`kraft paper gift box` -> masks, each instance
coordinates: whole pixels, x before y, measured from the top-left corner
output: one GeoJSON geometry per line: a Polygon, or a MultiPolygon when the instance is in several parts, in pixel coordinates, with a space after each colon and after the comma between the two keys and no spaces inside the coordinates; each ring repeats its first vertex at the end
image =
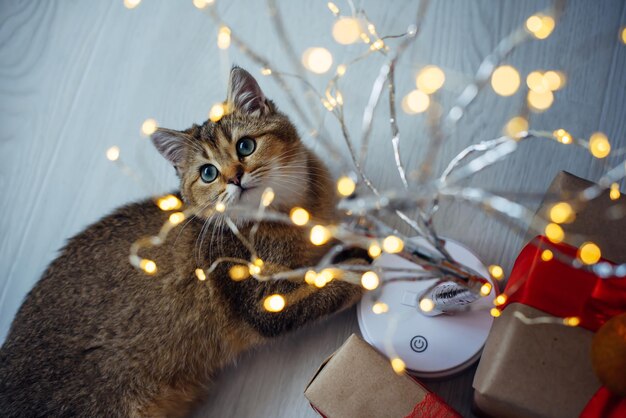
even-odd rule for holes
{"type": "Polygon", "coordinates": [[[389,361],[361,338],[353,334],[336,352],[323,363],[305,390],[305,395],[315,410],[325,418],[401,418],[405,417],[458,418],[460,415],[406,373],[396,374],[391,367],[389,361]]]}
{"type": "MultiPolygon", "coordinates": [[[[556,260],[542,260],[541,255],[548,242],[545,237],[537,237],[525,247],[516,261],[507,286],[507,293],[511,294],[506,306],[495,321],[484,349],[473,384],[475,406],[479,415],[493,417],[578,417],[601,386],[591,366],[591,344],[594,332],[603,323],[599,319],[602,315],[593,311],[608,303],[611,316],[626,310],[626,299],[622,294],[626,278],[600,279],[592,273],[565,265],[556,260]],[[570,327],[554,323],[535,325],[527,325],[519,319],[520,313],[528,318],[545,317],[580,317],[582,321],[579,327],[570,327]],[[617,292],[610,288],[617,283],[617,292]]],[[[603,260],[619,263],[626,261],[626,199],[611,200],[607,191],[578,209],[574,222],[562,225],[565,232],[565,242],[557,247],[575,258],[577,249],[584,241],[592,241],[600,247],[603,260]]],[[[554,179],[536,215],[549,220],[548,210],[557,202],[570,199],[594,184],[563,172],[554,179]]]]}

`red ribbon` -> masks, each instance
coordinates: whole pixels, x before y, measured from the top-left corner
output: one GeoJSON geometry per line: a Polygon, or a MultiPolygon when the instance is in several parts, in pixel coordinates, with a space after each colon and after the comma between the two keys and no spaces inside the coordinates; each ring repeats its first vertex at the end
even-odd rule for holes
{"type": "MultiPolygon", "coordinates": [[[[595,333],[607,320],[614,316],[626,312],[626,278],[600,278],[590,271],[575,268],[560,262],[555,257],[547,261],[543,261],[541,255],[545,249],[551,249],[554,253],[559,252],[572,257],[576,257],[577,249],[567,244],[552,244],[544,236],[537,237],[524,247],[515,263],[505,290],[509,296],[505,304],[519,302],[558,317],[579,317],[581,326],[595,333]]],[[[592,398],[581,415],[585,418],[602,417],[626,417],[626,399],[621,399],[603,387],[592,398]]],[[[609,262],[603,258],[602,262],[609,262]]]]}

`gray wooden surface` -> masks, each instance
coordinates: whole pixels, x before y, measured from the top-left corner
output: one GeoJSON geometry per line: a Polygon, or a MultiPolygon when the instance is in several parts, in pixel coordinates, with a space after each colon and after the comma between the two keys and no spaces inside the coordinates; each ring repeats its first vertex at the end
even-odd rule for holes
{"type": "MultiPolygon", "coordinates": [[[[1,1],[0,8],[0,195],[2,200],[0,222],[0,341],[4,338],[16,309],[65,240],[119,205],[153,193],[165,192],[176,185],[174,172],[138,131],[147,117],[155,117],[163,127],[182,128],[205,119],[210,105],[224,98],[227,70],[233,61],[259,75],[259,69],[236,50],[219,51],[216,46],[216,29],[205,13],[194,8],[191,1],[144,0],[135,10],[126,10],[120,1],[1,1]],[[146,185],[143,189],[103,157],[106,148],[119,144],[123,160],[142,176],[146,185]]],[[[518,48],[506,61],[520,69],[523,78],[533,69],[559,69],[567,72],[569,85],[556,95],[556,103],[548,112],[530,117],[532,126],[543,129],[565,128],[581,138],[602,129],[616,146],[625,146],[626,46],[618,42],[618,29],[626,24],[626,4],[622,0],[572,1],[554,33],[547,41],[532,41],[518,48]]],[[[218,376],[214,391],[194,416],[275,417],[315,417],[301,392],[319,363],[358,328],[353,310],[294,333],[245,356],[218,376]]],[[[420,66],[433,62],[446,70],[449,80],[441,98],[446,106],[463,86],[463,74],[473,74],[482,58],[512,29],[548,1],[468,1],[433,1],[419,41],[398,66],[398,96],[414,89],[412,76],[420,66]]],[[[595,180],[607,164],[618,163],[615,157],[603,162],[593,161],[585,151],[542,141],[524,144],[517,155],[471,180],[472,185],[507,191],[543,191],[557,171],[564,169],[595,180]]],[[[486,263],[501,263],[507,272],[524,240],[475,208],[459,204],[446,205],[436,222],[442,233],[471,247],[486,263]]],[[[356,55],[362,46],[339,47],[330,36],[333,18],[321,1],[280,1],[288,32],[297,49],[323,45],[331,50],[336,64],[356,55]]],[[[469,143],[498,136],[505,121],[520,110],[524,88],[511,98],[501,98],[488,91],[481,95],[453,137],[444,145],[437,167],[469,143]]],[[[281,68],[289,68],[268,20],[264,2],[218,0],[218,8],[231,26],[281,68]]],[[[380,109],[366,169],[379,186],[400,185],[393,164],[385,109],[380,109]]],[[[358,134],[361,111],[382,60],[378,57],[346,74],[344,95],[351,129],[358,134]]],[[[418,4],[410,0],[389,2],[363,1],[368,14],[377,24],[379,33],[402,33],[411,22],[418,4]]],[[[419,166],[426,141],[425,117],[400,115],[404,163],[413,169],[419,166]]],[[[457,377],[427,384],[461,412],[469,417],[473,368],[457,377]]],[[[284,96],[270,79],[262,79],[263,88],[287,113],[291,112],[284,96]]],[[[336,127],[329,119],[328,126],[343,150],[336,127]]],[[[319,148],[300,125],[305,140],[315,149],[319,148]]],[[[328,76],[314,77],[315,86],[322,87],[328,76]]],[[[347,2],[336,1],[347,12],[347,2]]]]}

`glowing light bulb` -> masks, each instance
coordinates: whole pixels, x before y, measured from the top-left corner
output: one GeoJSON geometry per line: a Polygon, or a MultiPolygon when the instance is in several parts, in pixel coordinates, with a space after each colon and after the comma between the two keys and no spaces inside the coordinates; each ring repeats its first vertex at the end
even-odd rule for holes
{"type": "Polygon", "coordinates": [[[528,88],[539,93],[543,93],[550,90],[548,82],[542,73],[538,71],[533,71],[527,76],[526,83],[528,88]]]}
{"type": "Polygon", "coordinates": [[[158,127],[158,122],[154,119],[150,118],[145,120],[142,124],[141,129],[142,134],[146,135],[147,136],[151,135],[156,131],[158,127]]]}
{"type": "Polygon", "coordinates": [[[226,208],[226,205],[222,202],[217,202],[215,205],[215,209],[216,211],[221,213],[225,212],[226,208]]]}
{"type": "Polygon", "coordinates": [[[240,281],[245,279],[249,277],[250,273],[249,268],[243,265],[233,265],[229,270],[229,274],[230,278],[234,281],[240,281]]]}
{"type": "Polygon", "coordinates": [[[486,296],[490,294],[492,289],[492,285],[489,283],[485,283],[481,286],[480,290],[480,294],[483,296],[486,296]]]}
{"type": "Polygon", "coordinates": [[[445,81],[445,74],[438,66],[430,65],[423,68],[418,74],[416,80],[416,84],[417,88],[425,93],[430,94],[434,93],[438,90],[444,85],[445,81]]]}
{"type": "Polygon", "coordinates": [[[390,235],[383,240],[383,244],[382,246],[385,252],[390,253],[398,253],[402,251],[404,247],[404,242],[398,236],[390,235]]]}
{"type": "Polygon", "coordinates": [[[592,155],[597,158],[600,159],[607,157],[610,153],[611,149],[611,146],[606,135],[600,132],[595,132],[597,133],[592,134],[589,141],[589,149],[592,155]]]}
{"type": "Polygon", "coordinates": [[[224,50],[229,48],[231,41],[231,31],[228,27],[224,26],[221,26],[218,31],[217,44],[218,48],[224,50]]]}
{"type": "Polygon", "coordinates": [[[305,282],[310,285],[314,285],[317,277],[317,273],[313,270],[308,270],[305,274],[305,282]]]}
{"type": "Polygon", "coordinates": [[[557,223],[571,223],[575,217],[575,213],[570,204],[566,202],[559,202],[551,207],[549,214],[551,221],[557,223]]]}
{"type": "Polygon", "coordinates": [[[320,288],[324,287],[327,283],[328,282],[324,279],[326,278],[320,274],[318,274],[315,279],[314,281],[314,285],[319,288],[320,288]]]}
{"type": "Polygon", "coordinates": [[[547,249],[545,250],[543,250],[541,254],[541,259],[544,261],[549,261],[553,259],[553,253],[551,250],[547,249]]]}
{"type": "Polygon", "coordinates": [[[391,365],[393,369],[397,374],[401,374],[405,372],[406,366],[403,360],[402,360],[398,357],[391,359],[391,365]]]}
{"type": "Polygon", "coordinates": [[[558,129],[553,132],[553,136],[560,142],[564,144],[571,144],[573,141],[571,134],[565,130],[563,129],[558,129]]]}
{"type": "Polygon", "coordinates": [[[563,230],[558,224],[554,223],[549,223],[545,229],[545,234],[550,241],[554,243],[559,243],[563,241],[565,235],[563,230]]]}
{"type": "Polygon", "coordinates": [[[490,314],[495,318],[501,316],[501,311],[497,308],[493,308],[490,310],[490,314]]]}
{"type": "Polygon", "coordinates": [[[356,42],[360,39],[361,29],[359,22],[357,19],[350,17],[342,17],[335,22],[333,26],[332,33],[333,37],[338,44],[347,45],[352,44],[356,42]]]}
{"type": "Polygon", "coordinates": [[[206,0],[193,0],[193,4],[196,8],[201,9],[203,9],[208,6],[209,2],[206,0]]]}
{"type": "Polygon", "coordinates": [[[425,93],[419,90],[413,90],[404,97],[402,101],[402,108],[405,113],[410,114],[416,114],[421,113],[427,110],[430,105],[430,100],[429,96],[425,93]]]}
{"type": "Polygon", "coordinates": [[[507,300],[508,298],[506,294],[500,294],[495,298],[494,303],[496,306],[500,306],[504,304],[507,300]]]}
{"type": "Polygon", "coordinates": [[[209,113],[209,118],[212,122],[216,123],[225,115],[226,111],[225,107],[223,103],[217,103],[212,106],[209,113]]]}
{"type": "Polygon", "coordinates": [[[621,30],[621,40],[625,45],[626,43],[626,27],[621,30]]]}
{"type": "Polygon", "coordinates": [[[336,70],[336,74],[341,77],[342,76],[346,73],[347,68],[345,64],[339,64],[336,70]]]}
{"type": "Polygon", "coordinates": [[[264,191],[262,195],[261,201],[262,205],[266,207],[270,205],[273,201],[275,197],[275,193],[274,193],[273,189],[268,187],[264,191]]]}
{"type": "Polygon", "coordinates": [[[302,226],[308,223],[310,216],[308,212],[304,209],[299,207],[294,207],[290,212],[290,217],[292,222],[297,225],[302,226]]]}
{"type": "Polygon", "coordinates": [[[272,70],[269,68],[262,68],[261,70],[261,74],[265,76],[271,75],[272,74],[272,70]]]}
{"type": "Polygon", "coordinates": [[[382,39],[378,39],[373,43],[371,44],[370,49],[371,50],[373,51],[382,49],[385,45],[383,40],[382,39]]]}
{"type": "Polygon", "coordinates": [[[527,100],[528,104],[533,111],[538,112],[542,112],[549,108],[553,104],[554,98],[552,91],[548,90],[540,93],[531,89],[528,93],[527,100]]]}
{"type": "Polygon", "coordinates": [[[147,274],[151,275],[155,274],[157,270],[157,266],[155,262],[152,260],[146,259],[142,259],[140,262],[140,268],[147,274]]]}
{"type": "Polygon", "coordinates": [[[522,133],[528,131],[529,124],[527,119],[521,116],[517,116],[510,119],[507,123],[505,127],[504,131],[506,135],[512,138],[519,138],[522,133]]]}
{"type": "Polygon", "coordinates": [[[328,1],[327,6],[332,13],[336,16],[339,14],[339,8],[333,2],[329,2],[328,1]]]}
{"type": "Polygon", "coordinates": [[[520,76],[517,70],[513,66],[505,65],[496,68],[493,72],[491,78],[491,86],[496,93],[502,96],[511,96],[518,90],[520,83],[520,76]]]}
{"type": "Polygon", "coordinates": [[[544,73],[543,77],[548,86],[551,91],[555,91],[560,89],[564,87],[566,83],[566,78],[565,74],[559,71],[553,71],[551,70],[544,73]]]}
{"type": "Polygon", "coordinates": [[[141,2],[141,0],[124,0],[124,6],[129,9],[132,9],[138,6],[141,2]]]}
{"type": "Polygon", "coordinates": [[[253,264],[259,267],[262,267],[264,264],[263,260],[261,258],[255,257],[253,261],[253,264]]]}
{"type": "Polygon", "coordinates": [[[382,250],[380,246],[377,242],[372,242],[369,246],[368,250],[368,254],[373,258],[376,258],[380,256],[382,252],[382,250]]]}
{"type": "Polygon", "coordinates": [[[368,290],[372,290],[376,289],[379,285],[380,281],[378,276],[375,272],[371,271],[368,271],[363,274],[361,278],[361,283],[364,288],[368,290]]]}
{"type": "Polygon", "coordinates": [[[499,280],[503,278],[504,272],[502,267],[498,265],[490,265],[488,269],[490,274],[494,279],[499,280]]]}
{"type": "Polygon", "coordinates": [[[173,225],[177,225],[184,221],[185,217],[185,216],[183,212],[173,212],[169,217],[169,222],[173,225]]]}
{"type": "Polygon", "coordinates": [[[159,198],[156,203],[159,208],[164,211],[176,210],[182,208],[182,203],[179,198],[175,196],[170,194],[159,198]]]}
{"type": "Polygon", "coordinates": [[[356,188],[355,182],[349,176],[343,176],[338,179],[337,185],[337,189],[339,193],[343,196],[349,196],[353,194],[356,188]]]}
{"type": "Polygon", "coordinates": [[[537,14],[529,17],[526,22],[526,28],[528,32],[532,34],[535,38],[540,39],[545,39],[551,34],[554,29],[555,25],[555,21],[553,17],[541,14],[537,14]]]}
{"type": "Polygon", "coordinates": [[[327,49],[320,47],[313,47],[305,50],[302,56],[302,63],[305,68],[314,73],[318,74],[322,74],[328,71],[332,65],[333,59],[331,53],[327,49]]]}
{"type": "Polygon", "coordinates": [[[266,310],[270,312],[281,312],[284,308],[286,303],[284,297],[278,294],[274,294],[265,298],[263,305],[266,310]]]}
{"type": "Polygon", "coordinates": [[[206,279],[206,275],[203,269],[199,268],[195,269],[195,274],[198,280],[203,281],[207,280],[206,279]]]}
{"type": "Polygon", "coordinates": [[[566,317],[564,318],[563,319],[563,324],[568,326],[575,327],[579,325],[580,323],[581,322],[579,317],[566,317]]]}
{"type": "Polygon", "coordinates": [[[611,200],[615,200],[619,199],[621,194],[619,189],[619,185],[616,183],[612,183],[610,187],[610,189],[609,196],[611,200]]]}
{"type": "Polygon", "coordinates": [[[419,308],[424,312],[430,312],[434,309],[435,305],[432,299],[425,298],[419,301],[419,308]]]}
{"type": "Polygon", "coordinates": [[[111,146],[106,152],[106,157],[111,161],[115,161],[119,159],[120,153],[120,148],[117,146],[111,146]]]}
{"type": "Polygon", "coordinates": [[[248,266],[248,268],[249,274],[255,276],[255,275],[259,275],[261,272],[261,267],[255,264],[251,263],[248,266]]]}
{"type": "Polygon", "coordinates": [[[591,265],[597,263],[601,258],[601,251],[599,247],[595,243],[591,242],[584,242],[580,247],[578,251],[578,257],[583,263],[587,265],[591,265]]]}
{"type": "Polygon", "coordinates": [[[372,311],[376,314],[380,314],[388,312],[388,308],[389,309],[387,304],[383,302],[376,302],[372,307],[372,311]]]}
{"type": "Polygon", "coordinates": [[[311,242],[315,245],[322,245],[326,243],[330,239],[332,235],[329,229],[321,225],[315,225],[311,230],[310,234],[310,238],[311,242]]]}

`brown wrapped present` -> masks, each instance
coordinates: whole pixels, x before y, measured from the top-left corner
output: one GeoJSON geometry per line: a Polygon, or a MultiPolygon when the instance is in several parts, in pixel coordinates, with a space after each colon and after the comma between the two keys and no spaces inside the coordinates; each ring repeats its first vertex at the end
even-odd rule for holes
{"type": "MultiPolygon", "coordinates": [[[[626,309],[626,299],[616,294],[624,289],[625,278],[600,279],[591,272],[571,267],[543,255],[548,241],[544,238],[536,238],[524,248],[517,259],[506,289],[509,300],[500,317],[495,321],[486,344],[473,384],[475,391],[475,405],[480,415],[495,417],[578,417],[601,385],[593,371],[590,354],[593,334],[606,319],[626,309]],[[518,318],[540,317],[557,319],[552,323],[529,325],[518,318]],[[559,318],[572,318],[581,323],[579,327],[565,327],[559,318]]],[[[585,241],[594,241],[601,249],[602,255],[611,261],[621,263],[626,262],[626,217],[613,215],[626,212],[626,199],[611,200],[606,193],[580,207],[573,222],[562,225],[565,231],[566,243],[556,246],[562,252],[576,258],[577,248],[585,241]]],[[[570,199],[593,184],[566,173],[560,173],[553,182],[537,215],[546,218],[549,210],[556,202],[570,199]]]]}
{"type": "Polygon", "coordinates": [[[408,375],[395,373],[391,367],[389,361],[359,337],[353,334],[336,352],[323,363],[305,390],[305,395],[313,407],[323,416],[329,418],[394,418],[411,417],[451,418],[460,417],[454,410],[408,375]]]}

